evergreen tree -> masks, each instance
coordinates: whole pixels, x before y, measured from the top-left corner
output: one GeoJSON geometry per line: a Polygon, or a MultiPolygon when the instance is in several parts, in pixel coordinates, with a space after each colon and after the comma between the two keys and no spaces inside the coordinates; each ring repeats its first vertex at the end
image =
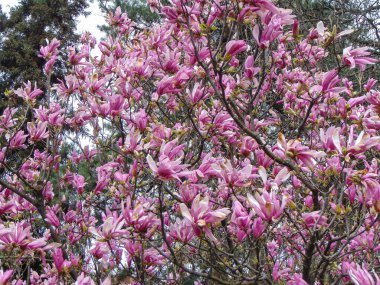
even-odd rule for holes
{"type": "MultiPolygon", "coordinates": [[[[46,39],[49,40],[56,38],[60,40],[61,46],[66,47],[74,44],[78,39],[78,35],[74,32],[76,24],[75,20],[80,14],[85,14],[85,10],[88,6],[87,0],[21,0],[17,6],[11,8],[9,16],[0,11],[0,55],[0,111],[9,105],[14,105],[17,99],[9,90],[20,87],[24,81],[36,82],[40,88],[44,88],[44,78],[42,69],[45,61],[38,57],[38,51],[41,45],[45,44],[46,39]]],[[[62,59],[57,65],[59,69],[65,68],[62,59]]],[[[58,73],[56,77],[51,79],[55,83],[62,73],[58,73]]]]}
{"type": "Polygon", "coordinates": [[[349,0],[345,1],[339,0],[278,0],[277,3],[285,7],[292,9],[297,18],[302,24],[303,28],[309,28],[316,25],[319,21],[323,21],[325,25],[331,27],[336,26],[338,31],[346,29],[354,29],[354,31],[349,37],[350,42],[355,46],[364,45],[371,47],[376,55],[380,55],[380,0],[367,0],[363,1],[349,0]]]}
{"type": "MultiPolygon", "coordinates": [[[[102,11],[108,14],[115,11],[117,7],[120,7],[122,12],[126,12],[129,18],[138,24],[143,25],[149,25],[155,22],[158,22],[160,18],[159,14],[155,13],[150,9],[149,4],[147,0],[115,0],[111,1],[103,0],[99,0],[99,4],[102,11]]],[[[109,32],[109,27],[103,26],[105,27],[101,27],[104,31],[109,32]]],[[[165,0],[160,2],[165,3],[165,0]]]]}
{"type": "MultiPolygon", "coordinates": [[[[347,30],[353,31],[326,49],[331,53],[336,54],[342,54],[344,48],[350,46],[354,47],[365,46],[369,47],[371,52],[375,58],[380,59],[380,0],[366,0],[362,1],[350,0],[278,0],[275,2],[279,5],[293,10],[293,14],[297,16],[297,20],[299,21],[302,28],[301,33],[307,34],[309,29],[317,26],[318,22],[322,21],[329,30],[334,30],[338,33],[347,30]]],[[[375,65],[366,69],[366,72],[359,78],[353,73],[345,74],[355,81],[366,80],[369,78],[378,78],[380,74],[379,66],[375,65]]],[[[330,63],[331,66],[336,63],[330,63]]]]}

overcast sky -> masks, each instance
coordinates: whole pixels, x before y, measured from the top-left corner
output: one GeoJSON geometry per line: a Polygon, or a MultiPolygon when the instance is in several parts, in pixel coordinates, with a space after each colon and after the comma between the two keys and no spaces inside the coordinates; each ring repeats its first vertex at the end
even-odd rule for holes
{"type": "MultiPolygon", "coordinates": [[[[86,17],[82,16],[81,15],[78,19],[77,31],[80,33],[87,31],[88,31],[99,40],[103,35],[96,26],[99,25],[105,24],[105,21],[99,8],[97,1],[92,1],[95,3],[90,3],[90,7],[86,10],[91,13],[91,14],[86,17]]],[[[19,3],[21,1],[17,0],[0,0],[3,10],[7,13],[8,13],[11,7],[19,3]]]]}

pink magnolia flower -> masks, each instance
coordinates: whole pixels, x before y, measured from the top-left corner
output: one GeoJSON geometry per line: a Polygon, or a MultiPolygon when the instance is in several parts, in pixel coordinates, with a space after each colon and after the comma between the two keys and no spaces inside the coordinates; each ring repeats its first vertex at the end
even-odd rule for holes
{"type": "Polygon", "coordinates": [[[340,136],[339,129],[338,129],[334,127],[330,127],[325,131],[322,129],[320,129],[320,137],[323,144],[324,148],[330,151],[338,151],[338,153],[342,154],[342,147],[340,141],[340,136]]]}
{"type": "Polygon", "coordinates": [[[47,46],[45,46],[41,47],[38,56],[48,60],[50,58],[58,53],[58,48],[60,45],[60,41],[55,38],[53,38],[53,39],[50,43],[49,40],[45,40],[47,41],[47,46]]]}
{"type": "Polygon", "coordinates": [[[180,220],[178,217],[175,224],[174,224],[170,227],[170,231],[169,233],[171,237],[186,244],[187,243],[192,240],[194,236],[194,232],[192,224],[188,219],[180,220]]]}
{"type": "Polygon", "coordinates": [[[142,132],[146,129],[149,117],[147,113],[146,113],[144,109],[140,109],[140,110],[132,115],[132,122],[135,126],[136,128],[142,132]]]}
{"type": "Polygon", "coordinates": [[[26,147],[26,145],[24,144],[28,135],[25,135],[23,131],[19,130],[16,134],[11,140],[9,144],[9,147],[12,149],[25,149],[26,147]]]}
{"type": "Polygon", "coordinates": [[[248,178],[252,178],[252,168],[253,168],[251,164],[249,164],[242,169],[237,170],[239,169],[234,168],[229,160],[224,163],[220,165],[214,165],[212,166],[218,175],[228,187],[245,187],[249,185],[250,183],[248,178]]]}
{"type": "MultiPolygon", "coordinates": [[[[13,212],[11,211],[15,210],[15,206],[16,206],[14,202],[12,201],[7,202],[3,197],[0,197],[0,215],[2,215],[8,212],[13,212]]],[[[0,160],[1,162],[1,157],[0,160]]]]}
{"type": "Polygon", "coordinates": [[[176,9],[173,7],[166,6],[161,9],[161,12],[165,14],[170,23],[176,23],[178,20],[179,16],[176,9]]]}
{"type": "Polygon", "coordinates": [[[27,124],[27,129],[30,137],[29,140],[31,142],[35,142],[39,141],[43,139],[47,139],[49,137],[49,133],[47,130],[47,122],[38,122],[36,127],[35,123],[29,122],[27,124]]]}
{"type": "Polygon", "coordinates": [[[111,179],[110,180],[111,173],[108,171],[102,168],[98,168],[97,171],[97,183],[95,188],[93,191],[97,194],[101,193],[107,186],[111,179]]]}
{"type": "Polygon", "coordinates": [[[351,48],[353,47],[348,47],[343,50],[343,56],[342,60],[344,64],[350,66],[351,69],[356,67],[356,65],[358,66],[360,70],[364,71],[367,64],[375,64],[377,61],[377,59],[371,58],[367,56],[371,53],[368,51],[368,47],[364,47],[353,49],[351,48]]]}
{"type": "Polygon", "coordinates": [[[336,93],[342,92],[346,90],[346,87],[337,87],[337,84],[341,82],[338,75],[338,71],[334,69],[330,71],[323,74],[321,86],[317,85],[314,87],[312,87],[313,90],[324,93],[329,93],[327,92],[336,93]]]}
{"type": "Polygon", "coordinates": [[[300,160],[305,166],[312,167],[316,164],[316,160],[314,159],[319,158],[325,156],[325,153],[322,151],[317,151],[311,150],[306,146],[302,145],[302,143],[298,140],[292,140],[286,141],[284,136],[281,132],[278,137],[278,147],[282,150],[285,155],[291,158],[300,160]]]}
{"type": "Polygon", "coordinates": [[[125,100],[123,96],[119,95],[113,95],[108,98],[109,105],[110,115],[114,117],[120,115],[123,109],[125,103],[124,102],[125,100]]]}
{"type": "Polygon", "coordinates": [[[153,160],[153,159],[149,154],[147,157],[147,161],[150,168],[156,176],[160,179],[165,181],[166,180],[176,179],[179,181],[181,181],[179,176],[182,170],[186,169],[186,165],[182,165],[182,159],[178,159],[174,161],[171,160],[167,157],[161,157],[160,155],[159,162],[156,164],[153,160]]]}
{"type": "Polygon", "coordinates": [[[63,252],[61,248],[57,248],[54,252],[53,256],[54,264],[58,272],[58,273],[62,273],[65,269],[67,269],[71,267],[71,262],[64,259],[63,254],[63,252]]]}
{"type": "Polygon", "coordinates": [[[93,100],[89,100],[90,107],[93,114],[98,115],[105,118],[106,117],[110,114],[110,104],[111,103],[102,101],[98,102],[93,100]]]}
{"type": "Polygon", "coordinates": [[[239,53],[243,52],[247,50],[247,45],[245,41],[243,40],[230,40],[226,45],[226,55],[233,56],[239,53]]]}
{"type": "Polygon", "coordinates": [[[248,136],[245,136],[241,141],[240,145],[239,143],[240,150],[240,154],[244,156],[245,157],[249,157],[252,152],[256,149],[258,148],[258,146],[254,139],[248,136]]]}
{"type": "Polygon", "coordinates": [[[121,145],[122,144],[121,139],[119,145],[121,146],[122,150],[128,153],[134,154],[132,153],[134,153],[142,150],[141,141],[141,137],[142,137],[139,131],[132,128],[130,131],[130,132],[125,139],[124,145],[121,145]]]}
{"type": "Polygon", "coordinates": [[[291,270],[290,268],[280,269],[280,264],[277,260],[273,268],[272,277],[275,282],[277,282],[281,279],[287,278],[288,274],[291,270]]]}
{"type": "MultiPolygon", "coordinates": [[[[188,59],[191,64],[195,64],[197,62],[197,58],[195,54],[195,51],[193,46],[190,41],[190,43],[185,43],[185,47],[184,47],[187,53],[188,59]]],[[[209,57],[210,57],[210,50],[207,48],[209,47],[202,47],[198,52],[198,59],[204,61],[209,57]]]]}
{"type": "Polygon", "coordinates": [[[365,83],[364,88],[366,92],[370,92],[375,85],[376,85],[377,82],[378,81],[372,78],[370,78],[366,84],[365,83]]]}
{"type": "MultiPolygon", "coordinates": [[[[85,274],[83,271],[78,277],[74,285],[95,285],[96,283],[92,280],[90,276],[85,276],[85,274]]],[[[101,282],[100,285],[112,285],[111,281],[112,281],[110,277],[109,276],[101,282]]]]}
{"type": "Polygon", "coordinates": [[[294,40],[295,38],[296,40],[299,35],[299,22],[298,20],[294,20],[292,28],[292,33],[294,40]]]}
{"type": "Polygon", "coordinates": [[[348,189],[348,193],[351,201],[353,201],[356,195],[359,195],[360,202],[365,203],[369,206],[375,206],[375,208],[379,208],[380,196],[380,185],[378,177],[378,174],[370,172],[364,171],[354,171],[349,175],[347,179],[348,185],[352,185],[348,189]],[[355,185],[359,186],[363,190],[359,191],[356,191],[357,187],[353,186],[355,185]],[[364,198],[363,196],[364,193],[364,198]]]}
{"type": "Polygon", "coordinates": [[[196,196],[200,193],[201,193],[207,189],[206,185],[198,184],[191,184],[185,183],[181,185],[179,191],[180,196],[183,203],[189,203],[193,201],[196,196]]]}
{"type": "MultiPolygon", "coordinates": [[[[75,48],[73,47],[68,47],[67,49],[69,54],[68,57],[69,62],[73,65],[78,65],[82,59],[88,56],[88,53],[86,49],[84,48],[87,46],[83,46],[81,52],[77,52],[75,48]]],[[[83,62],[82,64],[84,64],[83,62]]]]}
{"type": "Polygon", "coordinates": [[[6,130],[14,126],[17,120],[18,119],[13,118],[16,112],[17,112],[17,108],[11,108],[7,107],[3,112],[3,113],[0,117],[0,135],[6,130]]]}
{"type": "Polygon", "coordinates": [[[204,87],[200,87],[200,82],[199,84],[198,82],[194,84],[192,91],[191,91],[188,89],[186,90],[188,94],[189,100],[190,98],[191,103],[195,104],[201,100],[207,98],[207,92],[205,92],[205,88],[204,87]]]}
{"type": "Polygon", "coordinates": [[[282,168],[278,172],[276,176],[273,181],[269,180],[268,179],[268,174],[266,170],[263,166],[260,166],[258,170],[258,174],[261,179],[262,179],[263,183],[263,189],[270,191],[271,188],[276,189],[290,177],[289,171],[286,167],[282,168]]]}
{"type": "Polygon", "coordinates": [[[347,153],[353,155],[357,155],[362,153],[380,144],[380,136],[370,136],[363,131],[357,136],[356,140],[354,139],[355,135],[354,126],[351,126],[349,135],[347,143],[347,153]]]}
{"type": "Polygon", "coordinates": [[[165,257],[159,253],[156,249],[152,248],[150,248],[144,251],[144,263],[147,264],[148,264],[153,267],[159,265],[161,265],[165,263],[165,257]]]}
{"type": "Polygon", "coordinates": [[[244,66],[244,74],[248,79],[252,80],[254,77],[261,69],[260,67],[255,67],[254,64],[254,59],[251,55],[247,57],[244,66]]]}
{"type": "Polygon", "coordinates": [[[121,216],[117,218],[110,216],[104,222],[102,226],[98,229],[96,229],[93,227],[90,228],[90,232],[100,240],[98,241],[108,241],[121,235],[125,232],[122,228],[124,226],[125,222],[123,216],[121,216]]]}
{"type": "Polygon", "coordinates": [[[57,56],[53,55],[55,56],[53,56],[48,60],[44,66],[44,70],[45,74],[49,74],[53,69],[55,62],[56,64],[57,56]]]}
{"type": "Polygon", "coordinates": [[[233,210],[231,217],[231,227],[230,225],[231,231],[235,233],[238,240],[242,241],[246,238],[251,226],[252,221],[251,220],[253,213],[248,214],[247,210],[245,209],[239,201],[234,201],[232,208],[233,210]]]}
{"type": "Polygon", "coordinates": [[[248,203],[254,210],[256,214],[264,220],[268,221],[272,221],[280,217],[283,212],[285,207],[287,203],[287,199],[284,195],[281,202],[276,196],[275,192],[273,190],[269,193],[266,191],[260,196],[258,192],[256,192],[254,197],[248,192],[247,199],[248,203]]]}
{"type": "Polygon", "coordinates": [[[53,183],[49,181],[48,181],[45,186],[42,193],[44,198],[48,201],[51,201],[54,197],[53,187],[53,183]]]}
{"type": "Polygon", "coordinates": [[[6,227],[0,224],[0,250],[4,250],[8,248],[12,248],[16,246],[23,248],[32,249],[43,248],[46,244],[45,238],[35,239],[31,236],[31,226],[27,226],[21,223],[13,224],[13,223],[6,227]]]}
{"type": "Polygon", "coordinates": [[[94,149],[90,149],[88,145],[86,146],[85,146],[83,150],[84,150],[83,153],[85,159],[89,161],[92,161],[95,155],[96,156],[98,154],[98,150],[94,149]]]}
{"type": "Polygon", "coordinates": [[[297,273],[293,275],[287,283],[287,285],[310,285],[302,278],[301,274],[297,273]]]}
{"type": "Polygon", "coordinates": [[[196,235],[200,236],[202,228],[209,238],[215,242],[217,242],[217,240],[208,227],[214,224],[222,221],[229,215],[230,211],[228,208],[222,208],[215,210],[210,210],[209,199],[207,196],[202,199],[199,193],[193,202],[190,211],[184,203],[179,204],[181,212],[185,219],[189,220],[193,226],[196,235]]]}
{"type": "Polygon", "coordinates": [[[255,219],[254,220],[252,226],[252,231],[253,237],[257,239],[258,238],[263,234],[266,228],[266,227],[263,222],[261,218],[259,217],[255,219]]]}
{"type": "Polygon", "coordinates": [[[85,179],[84,176],[78,174],[74,174],[72,183],[73,185],[76,189],[78,193],[78,194],[82,194],[84,192],[84,188],[87,183],[85,183],[85,179]]]}
{"type": "Polygon", "coordinates": [[[96,259],[100,259],[104,257],[109,253],[110,249],[109,250],[108,244],[100,242],[96,242],[95,246],[92,248],[90,250],[91,255],[93,255],[96,259]]]}
{"type": "Polygon", "coordinates": [[[4,272],[3,270],[0,270],[0,285],[5,285],[10,284],[7,282],[11,279],[13,272],[13,270],[8,270],[4,272]]]}
{"type": "Polygon", "coordinates": [[[351,266],[351,267],[348,272],[352,282],[356,285],[379,285],[380,281],[379,276],[375,273],[372,274],[368,272],[365,268],[361,268],[358,266],[351,266]],[[375,279],[373,277],[374,275],[375,279]]]}
{"type": "Polygon", "coordinates": [[[49,206],[46,210],[46,221],[52,225],[57,228],[60,226],[60,222],[56,214],[54,209],[50,207],[49,206]]]}
{"type": "Polygon", "coordinates": [[[160,149],[159,162],[156,164],[153,159],[149,154],[147,157],[147,161],[150,168],[156,176],[160,179],[165,181],[166,180],[176,179],[180,181],[181,172],[188,166],[183,164],[182,165],[183,151],[184,145],[176,146],[177,140],[175,140],[162,144],[160,149]],[[178,157],[175,161],[175,157],[178,157]]]}
{"type": "Polygon", "coordinates": [[[302,216],[307,226],[307,227],[311,228],[316,227],[317,229],[322,226],[327,226],[327,217],[320,215],[320,211],[316,211],[308,213],[303,213],[302,216]]]}
{"type": "Polygon", "coordinates": [[[55,104],[51,104],[50,109],[48,110],[40,106],[39,108],[35,110],[36,115],[42,122],[47,121],[50,125],[57,126],[61,126],[64,122],[65,118],[64,118],[63,114],[65,111],[59,104],[53,103],[55,104]]]}
{"type": "Polygon", "coordinates": [[[94,282],[89,276],[85,276],[84,272],[83,271],[77,279],[75,283],[75,285],[92,285],[96,284],[94,282]]]}
{"type": "Polygon", "coordinates": [[[269,47],[270,43],[277,39],[282,33],[282,28],[280,19],[273,17],[269,24],[265,26],[260,36],[260,29],[258,25],[255,25],[253,29],[253,36],[260,48],[264,49],[269,47]]]}
{"type": "Polygon", "coordinates": [[[40,95],[43,94],[43,91],[37,88],[35,84],[34,91],[33,89],[30,81],[26,82],[28,83],[24,83],[24,88],[19,88],[13,92],[15,93],[15,94],[27,101],[31,101],[35,99],[40,95]]]}
{"type": "Polygon", "coordinates": [[[152,208],[153,206],[150,202],[146,201],[137,204],[133,207],[129,198],[125,209],[123,203],[123,215],[128,226],[133,227],[135,231],[139,232],[144,233],[148,236],[152,235],[160,222],[152,212],[152,208]]]}

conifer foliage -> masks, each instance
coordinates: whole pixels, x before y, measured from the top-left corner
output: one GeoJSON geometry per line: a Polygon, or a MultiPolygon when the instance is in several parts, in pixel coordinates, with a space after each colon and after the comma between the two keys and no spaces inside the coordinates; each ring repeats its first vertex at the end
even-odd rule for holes
{"type": "MultiPolygon", "coordinates": [[[[87,0],[21,0],[16,6],[12,8],[8,16],[3,13],[0,17],[0,91],[1,100],[0,105],[0,110],[4,110],[7,105],[17,105],[16,97],[9,91],[13,88],[19,88],[25,82],[37,83],[41,88],[45,88],[45,83],[46,79],[43,72],[44,60],[38,56],[38,51],[41,45],[46,44],[46,40],[50,41],[54,38],[60,39],[63,48],[75,44],[79,38],[75,32],[76,26],[75,20],[79,15],[84,14],[85,10],[88,6],[87,0]]],[[[65,65],[62,59],[56,69],[62,69],[54,74],[53,82],[58,83],[57,78],[62,77],[65,65]]]]}

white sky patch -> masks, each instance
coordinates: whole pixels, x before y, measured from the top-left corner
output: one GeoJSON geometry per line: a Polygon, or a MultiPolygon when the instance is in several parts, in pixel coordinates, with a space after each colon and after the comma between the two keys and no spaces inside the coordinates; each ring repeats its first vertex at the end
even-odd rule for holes
{"type": "Polygon", "coordinates": [[[1,7],[2,5],[2,10],[6,13],[8,14],[10,10],[10,8],[14,6],[20,2],[21,1],[15,0],[2,0],[0,3],[1,7]]]}
{"type": "Polygon", "coordinates": [[[105,37],[105,34],[99,30],[98,26],[105,25],[106,21],[97,3],[97,1],[92,2],[94,3],[90,3],[89,7],[86,11],[91,12],[89,13],[91,14],[86,17],[82,15],[78,17],[77,32],[81,34],[84,32],[88,31],[89,32],[96,38],[98,42],[103,37],[105,37]]]}

